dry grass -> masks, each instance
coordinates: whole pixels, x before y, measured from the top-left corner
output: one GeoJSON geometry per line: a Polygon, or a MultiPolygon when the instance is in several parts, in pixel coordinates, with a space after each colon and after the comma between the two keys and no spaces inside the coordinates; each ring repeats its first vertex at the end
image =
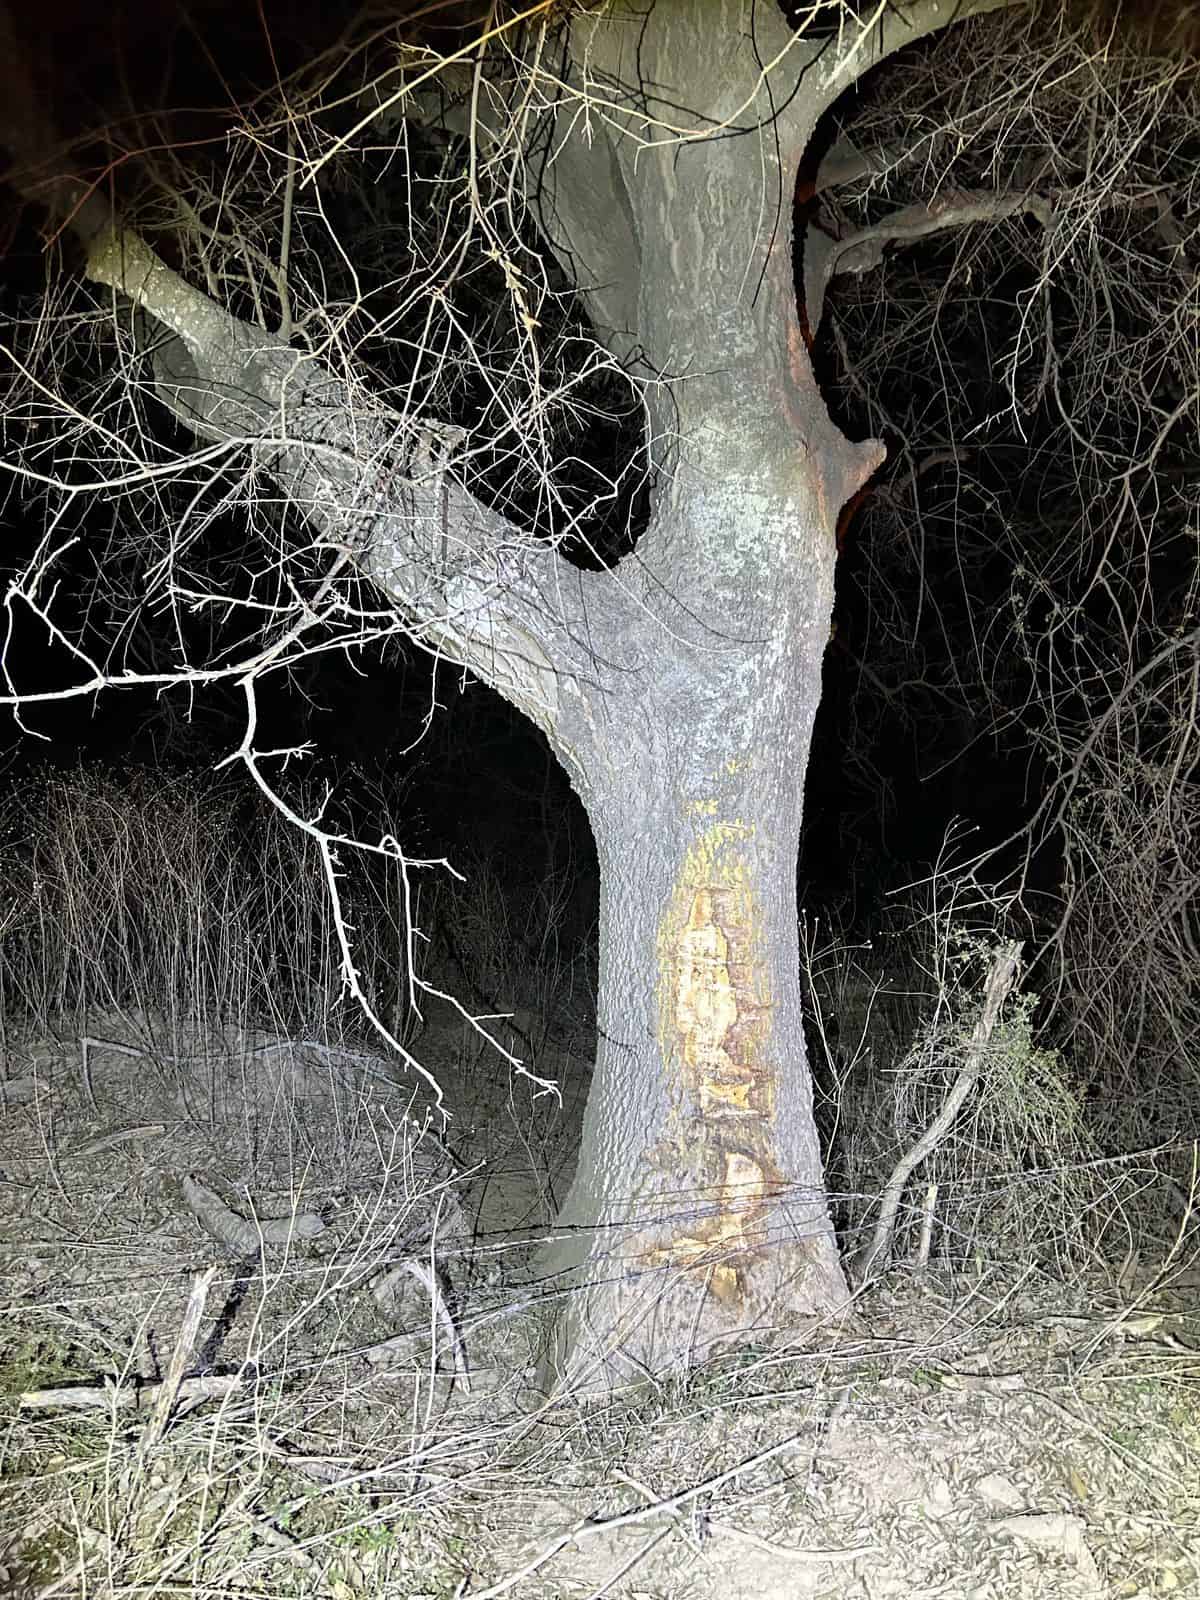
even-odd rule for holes
{"type": "Polygon", "coordinates": [[[3,1332],[0,1336],[0,1474],[6,1511],[0,1562],[12,1595],[358,1596],[589,1595],[737,1597],[919,1592],[1094,1595],[1098,1571],[1116,1594],[1183,1592],[1200,1576],[1200,1417],[1193,1265],[1180,1262],[1175,1283],[1126,1292],[993,1268],[898,1278],[860,1298],[843,1320],[793,1343],[750,1344],[670,1381],[585,1406],[544,1400],[530,1383],[543,1323],[518,1240],[471,1244],[478,1188],[451,1176],[440,1144],[405,1121],[405,1095],[299,1050],[261,1071],[230,1061],[208,1078],[223,1087],[206,1118],[171,1112],[176,1089],[119,1055],[97,1077],[98,1121],[70,1063],[57,1062],[36,1105],[8,1112],[0,1133],[3,1332]],[[180,1173],[198,1169],[245,1216],[321,1215],[325,1232],[236,1261],[222,1252],[181,1199],[180,1173]],[[401,1299],[378,1293],[400,1262],[435,1260],[470,1362],[469,1384],[458,1378],[442,1319],[415,1274],[401,1275],[401,1299]],[[178,1401],[156,1428],[155,1409],[198,1273],[215,1268],[178,1401]],[[127,1126],[135,1084],[155,1125],[127,1126]],[[100,1403],[73,1408],[62,1391],[100,1388],[100,1403]],[[50,1388],[60,1403],[37,1407],[20,1397],[50,1388]],[[98,1130],[126,1136],[89,1155],[98,1130]]]}
{"type": "MultiPolygon", "coordinates": [[[[155,1020],[146,1044],[175,1042],[198,1029],[273,1027],[328,1036],[363,1027],[357,1009],[342,1005],[343,982],[325,879],[311,842],[238,781],[188,773],[109,772],[94,770],[36,774],[6,794],[0,822],[0,856],[6,892],[0,947],[0,1006],[9,1035],[83,1032],[88,1015],[124,1012],[155,1020]]],[[[407,948],[403,887],[386,865],[351,862],[341,890],[365,987],[382,1011],[404,1014],[407,998],[403,954],[407,948]]],[[[382,796],[379,826],[393,826],[382,796]]]]}
{"type": "MultiPolygon", "coordinates": [[[[1017,1069],[1036,1058],[1027,1013],[1014,1012],[972,1114],[936,1154],[947,1262],[893,1272],[827,1327],[745,1344],[694,1370],[586,1405],[539,1394],[534,1377],[554,1299],[530,1276],[530,1245],[549,1220],[570,1154],[587,1067],[550,1046],[544,1016],[518,1018],[535,1069],[563,1083],[565,1111],[494,1066],[473,1029],[452,1013],[427,1019],[420,1046],[457,1113],[443,1140],[378,1042],[353,1038],[342,1006],[321,1015],[318,989],[285,988],[282,936],[252,918],[289,914],[284,865],[272,893],[244,888],[227,801],[206,809],[195,786],[122,791],[108,779],[60,785],[19,848],[10,833],[11,883],[44,887],[10,912],[1,954],[10,1004],[6,1106],[0,1119],[0,1583],[15,1596],[361,1596],[675,1596],[703,1600],[903,1593],[1071,1595],[1181,1593],[1200,1581],[1195,1247],[1190,1217],[1151,1230],[1144,1208],[1115,1206],[1140,1254],[1104,1239],[1100,1210],[1066,1223],[1025,1172],[1002,1188],[995,1174],[1038,1112],[1017,1069]],[[193,1204],[197,1181],[271,1243],[231,1255],[193,1204]],[[1035,1256],[1031,1241],[1041,1219],[1072,1247],[1035,1256]],[[237,951],[254,947],[259,966],[221,977],[237,951]]],[[[937,1106],[977,1002],[984,944],[953,940],[936,922],[901,1007],[881,993],[840,1089],[846,1159],[870,1182],[937,1106]],[[904,1070],[867,1093],[863,1054],[892,1038],[904,1070]]],[[[505,973],[502,942],[522,928],[493,899],[474,965],[499,986],[563,991],[555,946],[537,974],[505,973]]],[[[852,1038],[854,989],[841,962],[841,1042],[852,1038]]],[[[1062,1208],[1071,1172],[1060,1158],[1055,1203],[1062,1208]]]]}

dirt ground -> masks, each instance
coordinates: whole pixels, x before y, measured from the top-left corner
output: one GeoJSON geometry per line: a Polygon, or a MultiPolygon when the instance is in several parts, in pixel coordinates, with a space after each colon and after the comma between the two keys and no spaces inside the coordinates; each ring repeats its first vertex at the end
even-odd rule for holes
{"type": "Polygon", "coordinates": [[[545,1399],[532,1383],[546,1328],[547,1295],[531,1276],[530,1249],[568,1179],[586,1068],[566,1049],[541,1046],[536,1067],[563,1082],[563,1106],[484,1064],[480,1045],[461,1027],[432,1028],[420,1046],[456,1113],[442,1136],[378,1056],[267,1037],[155,1043],[137,1017],[96,1019],[88,1036],[15,1051],[0,1070],[0,1594],[40,1599],[76,1595],[403,1597],[562,1596],[739,1600],[1200,1595],[1200,1282],[1186,1248],[1065,1278],[1046,1269],[976,1262],[967,1273],[894,1274],[816,1336],[746,1346],[687,1375],[598,1404],[545,1399]]]}

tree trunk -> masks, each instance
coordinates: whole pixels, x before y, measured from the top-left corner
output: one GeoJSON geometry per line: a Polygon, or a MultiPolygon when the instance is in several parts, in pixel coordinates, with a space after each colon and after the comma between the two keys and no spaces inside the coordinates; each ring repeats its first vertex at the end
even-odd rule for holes
{"type": "Polygon", "coordinates": [[[659,378],[647,392],[655,458],[663,465],[650,526],[633,558],[580,584],[594,652],[586,679],[549,728],[593,821],[601,873],[599,1041],[577,1172],[543,1265],[555,1284],[570,1286],[551,1361],[560,1382],[600,1390],[631,1374],[687,1365],[733,1336],[795,1324],[842,1304],[847,1293],[826,1202],[802,1026],[795,882],[804,777],[832,608],[836,512],[879,462],[876,445],[850,446],[829,419],[799,333],[789,236],[793,174],[819,107],[801,94],[788,104],[762,89],[761,62],[782,59],[796,44],[771,7],[661,0],[636,29],[589,15],[571,35],[579,73],[602,85],[655,85],[665,123],[727,130],[723,137],[677,141],[649,116],[643,142],[595,128],[587,140],[559,140],[547,182],[549,235],[579,245],[583,297],[618,351],[631,338],[659,378]],[[596,195],[615,196],[600,216],[596,195]]]}
{"type": "Polygon", "coordinates": [[[811,719],[811,698],[790,684],[756,704],[681,703],[632,758],[591,805],[601,871],[599,1046],[576,1173],[546,1265],[568,1269],[586,1256],[587,1291],[574,1295],[562,1324],[561,1349],[570,1381],[607,1384],[618,1373],[683,1365],[708,1353],[715,1342],[751,1327],[771,1328],[836,1305],[846,1293],[826,1205],[802,1030],[794,884],[803,758],[811,719]]]}
{"type": "Polygon", "coordinates": [[[831,609],[834,541],[828,518],[845,457],[798,452],[785,419],[739,436],[736,404],[723,430],[690,418],[689,448],[643,549],[655,603],[606,632],[606,660],[585,714],[559,742],[593,823],[601,874],[598,1052],[575,1180],[541,1264],[569,1293],[552,1357],[558,1379],[574,1387],[603,1388],[636,1372],[684,1366],[736,1334],[789,1326],[841,1304],[847,1294],[827,1208],[802,1025],[795,884],[803,783],[831,609]]]}

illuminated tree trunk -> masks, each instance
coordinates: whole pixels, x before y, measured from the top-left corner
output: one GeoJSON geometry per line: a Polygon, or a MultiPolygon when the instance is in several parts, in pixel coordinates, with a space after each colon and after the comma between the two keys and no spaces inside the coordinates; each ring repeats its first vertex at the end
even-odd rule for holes
{"type": "Polygon", "coordinates": [[[784,58],[795,43],[771,7],[670,0],[638,28],[584,16],[573,31],[573,53],[586,84],[624,86],[633,138],[596,126],[587,140],[557,141],[543,192],[546,231],[573,266],[597,327],[617,353],[638,349],[673,380],[649,389],[654,453],[662,465],[650,526],[633,557],[580,587],[595,649],[586,683],[547,728],[592,818],[601,869],[599,1043],[577,1174],[544,1265],[576,1274],[555,1358],[559,1371],[587,1384],[696,1359],[734,1332],[787,1325],[836,1305],[846,1293],[828,1213],[802,1032],[795,878],[804,775],[830,622],[837,511],[879,460],[874,446],[850,446],[829,420],[800,337],[791,256],[792,184],[819,102],[756,97],[762,62],[784,58]],[[680,142],[664,126],[721,134],[680,142]]]}
{"type": "MultiPolygon", "coordinates": [[[[544,1265],[586,1284],[569,1298],[556,1360],[573,1381],[595,1382],[698,1358],[737,1331],[774,1328],[835,1306],[846,1294],[826,1204],[801,1019],[796,868],[804,778],[832,603],[835,514],[854,455],[826,424],[821,449],[798,447],[792,423],[807,361],[771,363],[774,385],[725,373],[718,385],[699,382],[682,402],[681,450],[656,517],[621,592],[623,569],[586,580],[583,599],[603,632],[594,682],[551,732],[592,819],[601,871],[599,1039],[577,1173],[544,1265]]],[[[772,336],[788,350],[790,296],[772,336]]]]}
{"type": "Polygon", "coordinates": [[[675,688],[662,704],[653,692],[628,707],[629,722],[606,749],[605,783],[588,797],[601,869],[599,1036],[594,1083],[587,1103],[578,1170],[546,1265],[568,1267],[586,1253],[588,1289],[571,1298],[561,1343],[571,1379],[586,1383],[696,1360],[733,1333],[795,1325],[799,1315],[827,1310],[845,1296],[826,1205],[801,1019],[794,878],[803,772],[815,702],[819,652],[779,645],[684,664],[681,650],[664,676],[675,688]]]}

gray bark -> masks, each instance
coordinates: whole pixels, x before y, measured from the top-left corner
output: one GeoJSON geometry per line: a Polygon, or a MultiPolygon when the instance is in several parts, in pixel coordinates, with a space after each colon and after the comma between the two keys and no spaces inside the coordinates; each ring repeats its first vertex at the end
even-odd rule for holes
{"type": "MultiPolygon", "coordinates": [[[[829,605],[828,576],[802,569],[753,639],[686,626],[681,613],[667,661],[661,637],[659,668],[616,688],[589,771],[587,799],[601,867],[599,1035],[595,1077],[586,1110],[578,1173],[543,1264],[557,1286],[582,1279],[571,1299],[555,1358],[573,1386],[603,1386],[632,1370],[702,1358],[715,1342],[754,1327],[765,1330],[835,1305],[844,1291],[825,1200],[800,1012],[795,875],[802,787],[825,629],[809,625],[829,605]]],[[[644,646],[657,643],[648,624],[644,646]]]]}
{"type": "Polygon", "coordinates": [[[549,198],[553,228],[578,245],[591,309],[618,349],[638,349],[651,370],[678,375],[650,392],[658,455],[666,469],[650,527],[634,557],[582,590],[604,592],[609,610],[585,721],[556,733],[593,824],[601,867],[599,1044],[577,1175],[543,1264],[552,1281],[574,1285],[551,1364],[569,1384],[602,1387],[631,1372],[701,1358],[718,1340],[829,1311],[846,1293],[827,1211],[800,1013],[795,875],[803,780],[829,627],[837,510],[878,459],[873,447],[851,448],[832,426],[814,384],[798,328],[791,264],[791,181],[815,108],[802,102],[773,117],[787,71],[761,85],[758,64],[788,48],[774,22],[751,37],[749,8],[727,5],[719,21],[694,7],[659,8],[643,30],[591,25],[572,50],[591,91],[639,108],[633,130],[556,143],[549,198]],[[728,122],[724,137],[677,141],[660,123],[702,131],[728,122]],[[636,98],[634,62],[656,97],[636,98]],[[706,84],[703,119],[683,109],[697,103],[696,83],[706,84]]]}

